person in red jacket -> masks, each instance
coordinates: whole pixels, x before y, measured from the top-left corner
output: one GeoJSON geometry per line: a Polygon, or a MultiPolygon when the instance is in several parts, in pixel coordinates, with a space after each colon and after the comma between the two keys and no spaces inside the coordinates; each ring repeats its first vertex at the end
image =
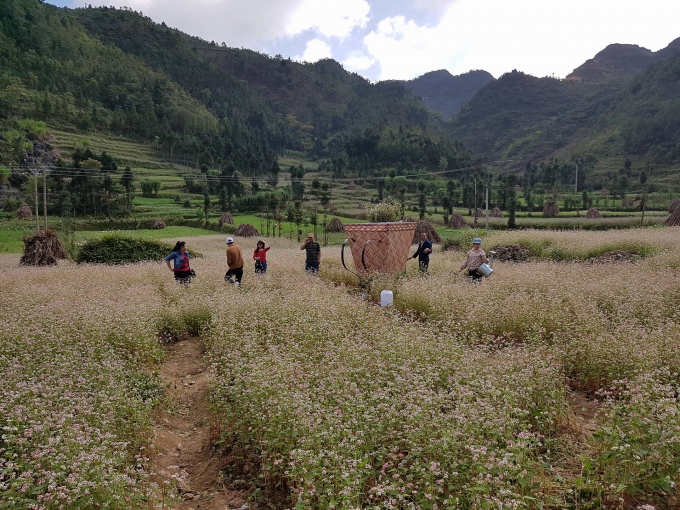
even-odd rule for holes
{"type": "Polygon", "coordinates": [[[267,269],[267,265],[266,256],[270,248],[268,244],[261,240],[257,242],[257,245],[253,255],[253,259],[255,260],[255,272],[262,274],[266,273],[267,269]]]}

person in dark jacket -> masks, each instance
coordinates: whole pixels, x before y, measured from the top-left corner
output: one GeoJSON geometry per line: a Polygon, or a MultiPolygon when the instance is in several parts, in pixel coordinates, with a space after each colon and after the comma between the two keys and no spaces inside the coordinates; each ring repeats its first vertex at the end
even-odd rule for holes
{"type": "Polygon", "coordinates": [[[186,243],[178,240],[172,252],[165,260],[169,269],[174,272],[174,276],[177,283],[184,284],[190,283],[192,274],[189,262],[189,253],[186,247],[186,243]],[[171,265],[171,261],[175,261],[173,265],[171,265]]]}
{"type": "Polygon", "coordinates": [[[416,253],[411,257],[415,259],[417,257],[419,261],[419,267],[420,271],[427,272],[430,258],[429,257],[432,252],[432,243],[427,238],[427,234],[423,232],[421,235],[421,241],[416,252],[416,253]]]}

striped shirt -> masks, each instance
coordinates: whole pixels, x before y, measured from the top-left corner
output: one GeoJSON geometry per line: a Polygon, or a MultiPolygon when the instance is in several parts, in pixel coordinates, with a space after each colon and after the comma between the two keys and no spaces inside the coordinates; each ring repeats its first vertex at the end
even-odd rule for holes
{"type": "Polygon", "coordinates": [[[467,254],[466,262],[461,266],[461,270],[466,268],[469,270],[474,270],[478,269],[481,265],[487,261],[484,251],[481,248],[478,250],[471,249],[467,254]]]}

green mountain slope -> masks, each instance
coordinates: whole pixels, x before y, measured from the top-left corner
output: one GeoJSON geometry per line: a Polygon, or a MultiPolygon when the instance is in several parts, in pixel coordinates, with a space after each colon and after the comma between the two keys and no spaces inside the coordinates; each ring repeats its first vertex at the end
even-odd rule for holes
{"type": "Polygon", "coordinates": [[[486,71],[480,70],[471,71],[462,75],[452,76],[447,70],[440,70],[430,72],[412,80],[403,82],[406,88],[418,96],[423,97],[428,107],[440,113],[444,120],[451,120],[479,90],[490,82],[494,81],[494,77],[486,71]]]}
{"type": "Polygon", "coordinates": [[[7,0],[0,5],[0,117],[6,125],[11,118],[29,117],[44,120],[53,125],[80,130],[108,130],[135,138],[152,139],[157,136],[162,143],[170,139],[175,140],[175,151],[184,151],[216,153],[221,149],[214,141],[220,129],[219,120],[202,105],[164,75],[148,68],[139,60],[88,36],[70,12],[42,4],[37,0],[7,0]]]}

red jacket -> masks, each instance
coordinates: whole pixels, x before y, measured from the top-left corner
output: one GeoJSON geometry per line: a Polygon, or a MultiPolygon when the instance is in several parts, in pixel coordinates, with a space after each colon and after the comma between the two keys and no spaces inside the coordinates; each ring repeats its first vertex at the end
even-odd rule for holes
{"type": "Polygon", "coordinates": [[[266,245],[264,249],[258,251],[257,248],[254,252],[253,257],[254,260],[258,260],[263,263],[266,262],[266,255],[267,251],[269,251],[270,247],[266,245]]]}

